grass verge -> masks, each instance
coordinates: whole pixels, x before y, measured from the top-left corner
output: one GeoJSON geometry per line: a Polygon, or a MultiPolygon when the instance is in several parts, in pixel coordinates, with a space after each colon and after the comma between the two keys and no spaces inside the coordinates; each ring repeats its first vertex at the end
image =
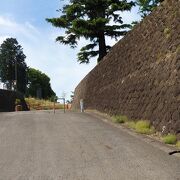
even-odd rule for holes
{"type": "Polygon", "coordinates": [[[134,129],[135,129],[136,123],[133,121],[130,121],[126,122],[126,124],[129,128],[134,129]]]}
{"type": "Polygon", "coordinates": [[[163,142],[166,144],[176,144],[177,140],[176,136],[172,134],[169,134],[163,137],[162,138],[163,142]]]}
{"type": "Polygon", "coordinates": [[[143,134],[153,134],[155,131],[154,127],[151,126],[149,121],[145,120],[140,120],[136,122],[134,121],[130,121],[126,122],[127,127],[128,127],[135,130],[137,132],[143,134]]]}
{"type": "Polygon", "coordinates": [[[152,126],[148,120],[136,120],[136,121],[128,119],[127,116],[123,115],[116,115],[111,117],[112,121],[112,122],[116,123],[125,124],[125,126],[131,129],[135,130],[135,132],[143,134],[150,135],[156,137],[158,133],[158,139],[162,141],[166,144],[170,144],[175,145],[179,148],[180,148],[180,141],[177,141],[177,139],[176,135],[170,134],[167,135],[162,137],[160,132],[156,132],[154,127],[152,126]]]}
{"type": "Polygon", "coordinates": [[[137,132],[143,134],[151,134],[155,132],[155,129],[151,126],[149,121],[145,120],[140,120],[136,122],[128,119],[128,117],[124,115],[115,115],[111,117],[112,121],[112,122],[117,123],[124,124],[125,122],[125,125],[132,129],[133,129],[137,132]]]}
{"type": "Polygon", "coordinates": [[[136,122],[135,127],[135,131],[142,134],[151,134],[155,132],[155,129],[151,126],[149,121],[145,120],[140,120],[136,122]]]}
{"type": "Polygon", "coordinates": [[[119,115],[114,115],[116,116],[112,116],[112,121],[115,123],[122,123],[120,124],[127,122],[128,120],[127,116],[119,115]]]}
{"type": "Polygon", "coordinates": [[[176,145],[180,150],[180,141],[177,141],[176,145]]]}

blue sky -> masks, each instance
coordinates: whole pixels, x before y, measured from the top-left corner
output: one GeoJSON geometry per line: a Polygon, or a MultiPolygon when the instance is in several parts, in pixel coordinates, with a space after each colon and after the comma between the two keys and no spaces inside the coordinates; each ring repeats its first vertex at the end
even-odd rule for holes
{"type": "MultiPolygon", "coordinates": [[[[71,93],[86,74],[96,66],[96,59],[93,59],[89,65],[84,64],[79,65],[76,55],[81,46],[85,44],[85,40],[81,40],[77,49],[74,50],[69,48],[68,46],[61,45],[54,40],[58,35],[63,34],[63,30],[58,29],[53,27],[45,21],[45,18],[56,17],[60,14],[55,10],[62,8],[63,4],[67,3],[67,0],[4,0],[0,0],[0,44],[8,37],[16,38],[23,48],[24,54],[27,56],[26,61],[28,66],[38,69],[43,72],[47,74],[51,79],[51,84],[53,89],[60,98],[65,91],[67,100],[71,93]]],[[[141,19],[137,13],[137,8],[134,8],[131,13],[123,13],[122,16],[125,22],[129,23],[135,20],[141,19]]],[[[115,40],[107,39],[108,43],[112,45],[116,43],[115,40]]]]}

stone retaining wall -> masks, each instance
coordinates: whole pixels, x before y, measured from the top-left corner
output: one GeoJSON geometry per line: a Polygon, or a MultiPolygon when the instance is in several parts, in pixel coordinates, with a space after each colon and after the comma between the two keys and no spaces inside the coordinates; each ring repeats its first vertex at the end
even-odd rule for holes
{"type": "Polygon", "coordinates": [[[73,108],[78,109],[80,99],[84,99],[85,107],[89,109],[94,109],[111,114],[119,114],[126,115],[130,118],[135,119],[149,119],[155,128],[161,131],[163,126],[166,126],[166,132],[171,132],[176,133],[180,128],[180,10],[180,0],[167,0],[150,15],[147,17],[114,46],[104,59],[84,78],[76,88],[74,97],[73,108]]]}

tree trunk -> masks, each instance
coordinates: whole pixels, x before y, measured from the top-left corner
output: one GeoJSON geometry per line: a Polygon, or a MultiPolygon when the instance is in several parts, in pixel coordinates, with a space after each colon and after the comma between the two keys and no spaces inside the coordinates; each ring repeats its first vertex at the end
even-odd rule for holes
{"type": "Polygon", "coordinates": [[[13,75],[14,69],[11,61],[9,61],[7,72],[8,86],[8,90],[12,90],[13,84],[13,75]]]}
{"type": "Polygon", "coordinates": [[[106,49],[105,36],[103,31],[99,36],[99,51],[98,64],[100,62],[107,53],[106,49]]]}

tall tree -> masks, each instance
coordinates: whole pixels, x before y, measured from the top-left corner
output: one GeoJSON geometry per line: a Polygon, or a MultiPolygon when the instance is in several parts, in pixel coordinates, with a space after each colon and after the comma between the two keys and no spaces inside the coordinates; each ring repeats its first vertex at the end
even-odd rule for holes
{"type": "Polygon", "coordinates": [[[154,9],[155,8],[162,2],[165,0],[136,0],[136,3],[139,7],[139,12],[143,18],[150,14],[154,9]]]}
{"type": "Polygon", "coordinates": [[[28,83],[27,96],[36,97],[46,99],[48,99],[52,97],[56,96],[56,95],[52,89],[50,83],[50,78],[45,74],[40,71],[33,68],[29,68],[28,71],[28,83]],[[37,97],[40,96],[42,97],[37,97]]]}
{"type": "Polygon", "coordinates": [[[0,78],[2,82],[6,84],[7,88],[11,91],[12,87],[16,88],[16,90],[21,91],[19,92],[25,93],[26,89],[27,79],[27,66],[25,60],[26,56],[24,55],[22,46],[18,44],[18,41],[14,38],[8,38],[1,44],[0,49],[0,78]],[[15,83],[15,79],[16,81],[16,86],[15,83]]]}
{"type": "Polygon", "coordinates": [[[126,0],[71,0],[69,4],[64,6],[62,10],[58,10],[61,12],[61,16],[57,18],[51,18],[45,19],[49,22],[54,26],[65,29],[65,35],[57,37],[56,40],[65,45],[69,45],[73,48],[77,47],[78,40],[82,37],[91,42],[85,46],[81,48],[80,52],[78,54],[78,61],[81,63],[88,63],[91,57],[95,57],[95,56],[99,55],[98,62],[105,56],[110,48],[110,46],[106,45],[105,37],[110,36],[111,38],[115,38],[126,35],[127,29],[128,28],[132,27],[127,24],[123,24],[122,18],[119,12],[130,11],[132,7],[136,4],[131,1],[129,2],[126,0]]]}

